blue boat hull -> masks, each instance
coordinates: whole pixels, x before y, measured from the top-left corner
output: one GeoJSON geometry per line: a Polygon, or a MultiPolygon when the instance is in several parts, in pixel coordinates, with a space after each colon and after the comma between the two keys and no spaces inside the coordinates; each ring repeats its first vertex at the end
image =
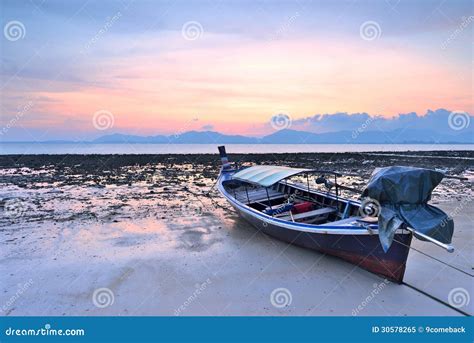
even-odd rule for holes
{"type": "Polygon", "coordinates": [[[306,230],[290,229],[273,220],[265,220],[261,217],[245,208],[245,206],[235,201],[230,194],[227,193],[220,187],[221,192],[242,217],[256,228],[262,232],[283,241],[299,246],[337,257],[342,259],[371,272],[382,276],[392,281],[399,283],[403,281],[412,236],[409,232],[395,234],[394,241],[389,250],[385,253],[379,241],[378,234],[345,234],[332,233],[310,232],[312,230],[306,230]]]}
{"type": "Polygon", "coordinates": [[[379,240],[378,235],[350,235],[310,233],[303,231],[292,230],[268,223],[262,221],[256,218],[243,213],[239,212],[241,216],[259,230],[264,233],[283,241],[296,245],[338,257],[373,273],[380,275],[398,283],[402,282],[405,271],[412,235],[410,234],[396,234],[392,245],[388,251],[384,252],[379,240]]]}

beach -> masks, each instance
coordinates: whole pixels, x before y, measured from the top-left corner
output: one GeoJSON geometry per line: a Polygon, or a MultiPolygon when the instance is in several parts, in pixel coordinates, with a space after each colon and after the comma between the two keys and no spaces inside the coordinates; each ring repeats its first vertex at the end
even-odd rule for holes
{"type": "MultiPolygon", "coordinates": [[[[412,315],[455,316],[473,312],[472,302],[456,303],[460,289],[472,295],[473,258],[472,249],[474,151],[424,151],[418,152],[323,153],[281,154],[230,154],[229,159],[241,166],[256,164],[272,164],[335,170],[353,175],[340,178],[340,183],[362,190],[374,168],[393,165],[408,165],[442,170],[448,174],[468,178],[467,181],[445,180],[435,189],[431,202],[453,217],[455,224],[453,244],[457,250],[451,254],[431,244],[415,240],[409,256],[404,285],[396,284],[335,258],[281,242],[263,234],[238,217],[217,192],[215,185],[220,163],[217,154],[132,155],[0,155],[0,182],[2,191],[0,228],[2,289],[0,297],[1,315],[9,316],[22,315],[167,315],[172,316],[207,315],[288,315],[399,316],[412,315]]],[[[357,198],[355,194],[345,193],[345,196],[357,198]]]]}

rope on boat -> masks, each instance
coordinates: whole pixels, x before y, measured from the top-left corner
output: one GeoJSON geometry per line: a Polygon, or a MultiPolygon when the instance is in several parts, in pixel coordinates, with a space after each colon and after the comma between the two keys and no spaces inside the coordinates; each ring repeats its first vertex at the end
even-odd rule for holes
{"type": "Polygon", "coordinates": [[[457,267],[439,259],[424,252],[420,250],[406,244],[402,242],[395,239],[393,240],[400,244],[421,254],[432,259],[445,265],[447,265],[446,266],[458,271],[471,277],[474,277],[474,275],[471,274],[457,267]]]}
{"type": "Polygon", "coordinates": [[[213,205],[216,207],[226,210],[230,210],[232,208],[224,206],[223,206],[218,203],[215,200],[210,194],[214,188],[217,184],[218,180],[216,180],[216,181],[208,191],[206,192],[197,193],[191,190],[187,187],[184,188],[185,191],[195,196],[198,200],[203,206],[206,209],[207,205],[203,203],[201,199],[200,198],[201,196],[209,198],[213,205]]]}
{"type": "Polygon", "coordinates": [[[463,315],[467,316],[471,316],[470,314],[438,298],[422,290],[417,287],[407,283],[403,281],[402,284],[426,296],[442,304],[463,315]]]}

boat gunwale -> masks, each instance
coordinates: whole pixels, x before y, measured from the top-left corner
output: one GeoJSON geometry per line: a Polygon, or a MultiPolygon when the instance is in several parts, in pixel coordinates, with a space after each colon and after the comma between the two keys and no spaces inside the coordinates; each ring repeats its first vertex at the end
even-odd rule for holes
{"type": "MultiPolygon", "coordinates": [[[[268,224],[273,224],[283,228],[311,233],[326,234],[355,235],[378,235],[378,225],[369,225],[368,228],[357,228],[353,225],[324,225],[326,226],[286,221],[271,216],[256,210],[232,197],[224,188],[222,182],[228,180],[223,180],[224,173],[227,174],[233,172],[231,169],[227,171],[221,171],[218,180],[218,190],[226,199],[235,205],[241,210],[252,216],[262,217],[261,218],[257,218],[268,224]]],[[[314,189],[315,193],[335,199],[337,198],[331,194],[325,194],[314,189]]],[[[409,234],[411,233],[407,230],[398,229],[395,234],[409,234]]],[[[337,200],[349,202],[350,201],[360,205],[360,202],[338,197],[337,200]]],[[[294,184],[287,184],[293,187],[301,188],[294,184]]]]}

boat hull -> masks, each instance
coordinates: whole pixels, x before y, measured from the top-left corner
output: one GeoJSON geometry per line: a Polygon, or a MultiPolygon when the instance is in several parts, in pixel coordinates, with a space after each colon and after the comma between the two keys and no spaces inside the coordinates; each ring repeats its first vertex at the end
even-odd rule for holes
{"type": "Polygon", "coordinates": [[[344,234],[312,232],[290,229],[268,221],[265,221],[242,210],[231,201],[229,201],[239,214],[243,218],[260,231],[268,235],[289,243],[330,255],[340,258],[355,265],[371,272],[382,276],[392,281],[399,283],[403,281],[412,235],[409,233],[396,233],[393,243],[388,251],[384,252],[379,240],[378,234],[344,234]]]}

